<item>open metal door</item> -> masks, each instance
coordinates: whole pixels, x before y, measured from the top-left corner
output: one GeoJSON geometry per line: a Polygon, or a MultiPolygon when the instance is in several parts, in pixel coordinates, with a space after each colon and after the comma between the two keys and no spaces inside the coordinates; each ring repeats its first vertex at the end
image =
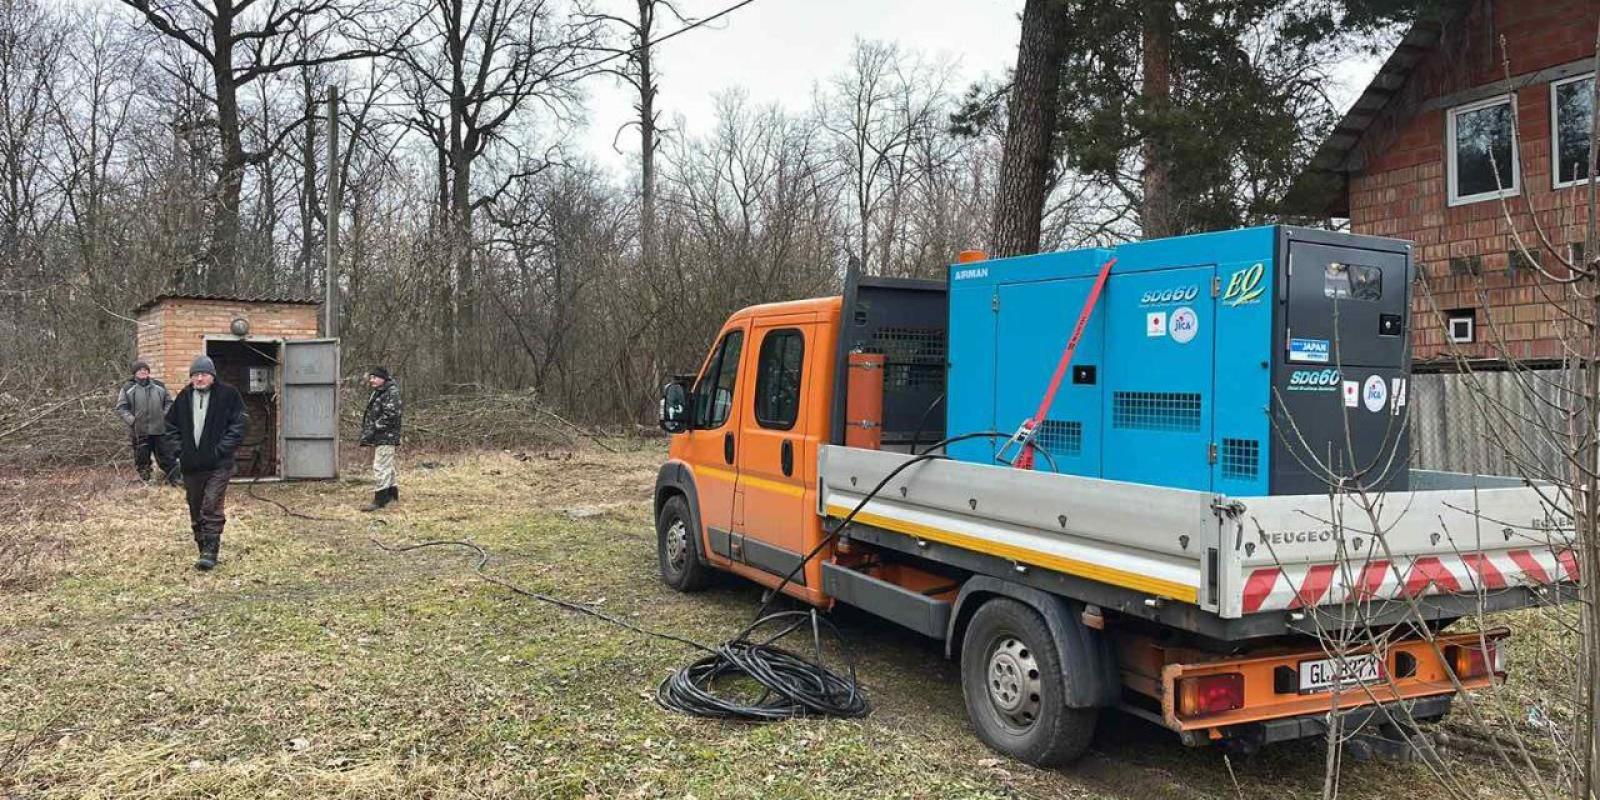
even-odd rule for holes
{"type": "Polygon", "coordinates": [[[337,339],[291,340],[283,342],[281,414],[281,441],[282,477],[290,479],[324,479],[337,477],[338,397],[339,353],[337,339]]]}

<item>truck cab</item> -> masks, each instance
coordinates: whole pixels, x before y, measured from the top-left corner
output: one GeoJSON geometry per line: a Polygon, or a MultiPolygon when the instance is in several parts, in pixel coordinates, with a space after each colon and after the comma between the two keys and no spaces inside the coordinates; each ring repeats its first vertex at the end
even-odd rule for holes
{"type": "MultiPolygon", "coordinates": [[[[829,440],[841,298],[835,297],[760,305],[738,311],[725,322],[696,377],[679,385],[687,426],[670,440],[669,459],[658,482],[657,515],[670,518],[660,560],[663,578],[677,589],[703,586],[710,568],[724,571],[775,587],[822,538],[822,518],[817,514],[816,467],[819,446],[829,440]]],[[[821,589],[821,560],[812,559],[784,591],[816,606],[830,605],[821,589]]]]}

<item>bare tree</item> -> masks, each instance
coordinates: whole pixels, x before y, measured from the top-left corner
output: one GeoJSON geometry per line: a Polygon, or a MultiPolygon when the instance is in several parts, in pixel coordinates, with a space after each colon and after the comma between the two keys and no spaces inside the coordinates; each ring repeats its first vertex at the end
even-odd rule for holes
{"type": "Polygon", "coordinates": [[[385,45],[359,44],[381,39],[366,34],[372,19],[379,18],[364,0],[212,0],[210,6],[185,0],[119,0],[141,14],[148,27],[200,58],[207,71],[196,90],[210,101],[215,117],[206,121],[215,128],[221,150],[213,200],[211,237],[201,257],[210,268],[207,281],[213,289],[232,290],[238,281],[237,255],[241,196],[247,168],[264,163],[306,118],[300,117],[269,134],[263,147],[250,151],[245,144],[245,121],[241,111],[241,92],[252,83],[283,72],[315,65],[369,58],[387,51],[385,45]]]}
{"type": "Polygon", "coordinates": [[[469,342],[476,329],[477,279],[474,267],[473,214],[492,201],[527,172],[513,168],[496,185],[484,186],[475,171],[482,158],[498,145],[517,150],[513,127],[537,106],[557,117],[567,113],[576,98],[574,80],[582,54],[593,48],[594,23],[566,10],[554,0],[429,0],[422,20],[404,41],[397,54],[406,67],[402,89],[412,106],[407,122],[431,142],[439,182],[437,198],[445,228],[453,276],[448,288],[446,328],[460,379],[472,363],[469,342]]]}

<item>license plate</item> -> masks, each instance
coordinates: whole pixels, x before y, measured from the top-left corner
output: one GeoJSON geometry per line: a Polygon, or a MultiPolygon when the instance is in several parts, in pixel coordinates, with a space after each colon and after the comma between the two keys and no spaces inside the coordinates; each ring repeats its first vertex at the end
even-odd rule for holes
{"type": "Polygon", "coordinates": [[[1376,683],[1381,679],[1380,658],[1375,654],[1299,662],[1299,688],[1302,693],[1326,692],[1336,687],[1343,688],[1376,683]]]}

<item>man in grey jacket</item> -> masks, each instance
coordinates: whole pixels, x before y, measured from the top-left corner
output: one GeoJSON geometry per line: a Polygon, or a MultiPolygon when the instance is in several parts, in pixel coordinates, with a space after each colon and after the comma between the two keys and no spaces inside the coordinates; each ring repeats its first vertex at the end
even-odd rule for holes
{"type": "Polygon", "coordinates": [[[136,469],[141,480],[148,483],[152,476],[152,455],[159,466],[168,485],[177,485],[179,478],[176,459],[164,445],[165,415],[172,402],[170,393],[162,382],[152,377],[148,363],[137,359],[132,366],[132,377],[119,388],[115,410],[118,416],[128,425],[136,469]]]}

